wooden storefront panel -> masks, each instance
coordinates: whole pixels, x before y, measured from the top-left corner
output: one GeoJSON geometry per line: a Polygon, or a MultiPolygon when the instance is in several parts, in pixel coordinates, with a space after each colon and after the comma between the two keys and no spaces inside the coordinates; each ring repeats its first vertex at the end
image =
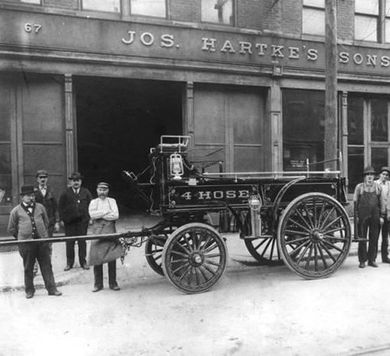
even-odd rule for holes
{"type": "Polygon", "coordinates": [[[28,76],[21,84],[21,89],[22,111],[21,115],[23,136],[23,169],[24,181],[28,183],[34,183],[37,169],[44,169],[48,171],[50,176],[50,184],[54,187],[56,191],[61,191],[66,185],[65,169],[66,165],[65,159],[64,106],[63,84],[61,78],[50,77],[28,76]]]}
{"type": "MultiPolygon", "coordinates": [[[[264,100],[261,90],[257,88],[250,89],[246,88],[231,88],[220,86],[196,86],[194,92],[194,125],[195,149],[204,160],[224,160],[224,171],[264,171],[264,151],[263,147],[264,137],[264,100]]],[[[216,167],[209,171],[216,171],[216,167]]]]}

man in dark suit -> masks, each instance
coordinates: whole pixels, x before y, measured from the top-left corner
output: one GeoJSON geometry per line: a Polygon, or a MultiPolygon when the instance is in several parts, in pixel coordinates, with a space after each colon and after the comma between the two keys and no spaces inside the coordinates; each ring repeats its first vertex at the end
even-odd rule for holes
{"type": "Polygon", "coordinates": [[[59,219],[57,201],[54,192],[52,188],[48,183],[48,172],[45,170],[37,170],[36,177],[37,183],[34,190],[35,192],[35,201],[41,204],[45,207],[49,219],[48,232],[48,236],[52,238],[54,231],[58,232],[59,228],[59,219]]]}
{"type": "MultiPolygon", "coordinates": [[[[69,177],[70,183],[70,187],[60,196],[59,203],[59,211],[60,219],[64,222],[65,234],[67,236],[73,236],[86,235],[87,233],[90,216],[89,215],[88,209],[92,196],[88,189],[81,187],[83,177],[79,172],[75,172],[69,177]]],[[[66,241],[66,250],[67,264],[64,270],[67,271],[73,267],[75,257],[74,246],[76,241],[66,241]]],[[[90,269],[86,264],[86,240],[77,240],[80,267],[84,269],[90,269]]]]}
{"type": "MultiPolygon", "coordinates": [[[[48,172],[45,170],[38,170],[36,173],[36,180],[37,182],[34,188],[35,197],[35,201],[41,204],[45,207],[49,220],[47,231],[48,233],[48,237],[53,237],[54,231],[59,232],[59,218],[57,205],[57,201],[52,188],[48,183],[48,172]]],[[[35,263],[34,268],[34,275],[38,274],[38,265],[39,264],[35,263]]],[[[50,256],[52,255],[52,244],[49,244],[50,256]]]]}

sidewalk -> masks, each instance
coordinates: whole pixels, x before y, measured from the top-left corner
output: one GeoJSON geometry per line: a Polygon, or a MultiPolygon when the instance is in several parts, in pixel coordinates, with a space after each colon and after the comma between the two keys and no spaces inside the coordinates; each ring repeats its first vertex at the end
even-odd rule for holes
{"type": "MultiPolygon", "coordinates": [[[[56,283],[58,287],[72,283],[93,283],[93,275],[92,268],[89,270],[84,270],[79,267],[77,255],[77,245],[75,248],[76,262],[74,268],[66,272],[64,270],[66,263],[65,243],[62,242],[58,243],[53,243],[52,265],[56,283]]],[[[17,249],[9,252],[0,252],[0,292],[4,292],[18,290],[24,290],[24,277],[22,260],[17,249]]],[[[117,263],[118,281],[121,279],[130,280],[135,277],[148,278],[155,274],[148,265],[144,257],[144,246],[132,249],[129,254],[125,259],[125,264],[117,263]]],[[[228,252],[229,256],[233,261],[247,265],[256,264],[256,261],[248,252],[243,241],[238,236],[238,234],[226,234],[227,238],[228,252]]],[[[117,225],[118,232],[125,232],[131,230],[138,230],[144,227],[150,227],[159,221],[160,218],[140,215],[136,215],[120,219],[117,225]]],[[[44,283],[40,272],[34,279],[35,289],[40,289],[44,288],[44,283]]],[[[356,256],[358,244],[353,242],[351,245],[349,256],[356,256]]],[[[89,248],[90,241],[87,241],[87,252],[89,248]]]]}
{"type": "MultiPolygon", "coordinates": [[[[92,268],[89,270],[82,270],[78,264],[77,243],[75,247],[75,266],[69,271],[63,271],[66,264],[66,251],[64,242],[53,243],[52,263],[53,271],[56,283],[58,287],[74,282],[89,282],[93,283],[93,275],[92,268]]],[[[24,290],[24,276],[22,260],[16,247],[11,249],[14,251],[4,252],[0,252],[0,292],[4,292],[18,290],[24,290]]],[[[153,225],[160,219],[153,217],[148,217],[140,215],[136,215],[119,220],[117,227],[118,232],[140,229],[144,226],[148,227],[153,225]]],[[[34,284],[36,289],[45,288],[41,272],[34,278],[34,284]]],[[[89,252],[89,247],[90,241],[87,241],[87,252],[89,252]]],[[[121,264],[117,263],[118,267],[121,264]]]]}

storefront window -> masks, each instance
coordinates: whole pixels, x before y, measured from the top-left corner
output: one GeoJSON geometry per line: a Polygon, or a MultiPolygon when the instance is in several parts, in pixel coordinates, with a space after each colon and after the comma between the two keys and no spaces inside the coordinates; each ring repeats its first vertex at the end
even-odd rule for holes
{"type": "Polygon", "coordinates": [[[83,10],[93,10],[111,12],[120,12],[120,0],[83,0],[82,2],[82,6],[83,10]]]}
{"type": "Polygon", "coordinates": [[[371,102],[371,141],[379,141],[381,142],[388,141],[388,120],[387,116],[388,110],[388,105],[386,100],[382,99],[373,99],[371,102]]]}
{"type": "Polygon", "coordinates": [[[310,165],[310,170],[322,170],[324,157],[324,93],[319,91],[295,90],[283,90],[283,162],[284,170],[306,170],[306,162],[308,161],[310,165]]]}
{"type": "Polygon", "coordinates": [[[234,24],[233,7],[233,0],[202,0],[201,5],[202,6],[201,13],[201,17],[203,22],[209,22],[223,24],[232,25],[234,24]]]}
{"type": "Polygon", "coordinates": [[[364,145],[363,130],[363,107],[364,101],[362,97],[356,97],[350,96],[348,102],[348,143],[355,145],[364,145]]]}
{"type": "Polygon", "coordinates": [[[0,78],[0,154],[0,206],[12,203],[12,188],[11,165],[11,126],[10,126],[12,114],[11,113],[11,92],[10,88],[7,84],[7,81],[0,78]]]}
{"type": "Polygon", "coordinates": [[[130,10],[132,15],[139,15],[159,17],[165,18],[166,16],[166,0],[131,0],[130,3],[131,8],[130,10]]]}
{"type": "Polygon", "coordinates": [[[349,181],[348,186],[348,192],[353,193],[355,188],[358,183],[362,182],[362,174],[364,167],[364,147],[348,147],[348,177],[349,181]]]}
{"type": "Polygon", "coordinates": [[[378,172],[379,172],[381,167],[386,166],[387,166],[388,158],[388,149],[384,147],[380,147],[382,148],[372,148],[371,153],[371,157],[372,165],[377,173],[378,172]]]}

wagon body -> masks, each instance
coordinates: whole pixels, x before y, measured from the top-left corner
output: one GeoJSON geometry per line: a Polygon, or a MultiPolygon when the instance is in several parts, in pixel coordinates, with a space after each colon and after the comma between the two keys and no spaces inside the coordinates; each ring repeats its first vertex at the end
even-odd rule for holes
{"type": "Polygon", "coordinates": [[[159,145],[150,152],[150,170],[149,181],[143,184],[135,174],[128,174],[150,206],[150,210],[162,216],[162,222],[152,228],[153,233],[146,243],[146,257],[151,267],[160,274],[165,274],[173,285],[184,292],[193,293],[207,290],[218,281],[226,266],[226,246],[220,234],[231,231],[238,232],[252,256],[260,263],[273,265],[283,263],[300,276],[311,279],[329,276],[341,266],[348,254],[351,241],[351,231],[348,216],[343,206],[347,203],[345,189],[345,179],[337,172],[322,171],[286,172],[221,172],[207,173],[191,164],[187,157],[189,136],[163,136],[159,145]],[[254,200],[258,205],[252,206],[254,200]]]}

